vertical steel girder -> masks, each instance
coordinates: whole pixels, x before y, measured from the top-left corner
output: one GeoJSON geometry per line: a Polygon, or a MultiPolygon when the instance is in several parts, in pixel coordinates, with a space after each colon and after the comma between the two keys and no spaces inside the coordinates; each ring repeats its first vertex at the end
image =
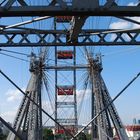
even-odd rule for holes
{"type": "MultiPolygon", "coordinates": [[[[76,65],[76,48],[74,47],[72,47],[73,51],[73,65],[71,66],[67,66],[69,65],[62,67],[64,66],[60,67],[62,66],[59,67],[59,63],[58,63],[59,61],[57,55],[57,48],[59,47],[55,46],[55,66],[50,67],[46,67],[46,69],[50,69],[55,70],[55,89],[56,87],[55,92],[56,90],[55,97],[55,118],[57,122],[58,122],[66,128],[64,129],[72,130],[72,134],[73,134],[77,133],[78,129],[78,125],[77,112],[77,107],[76,90],[76,67],[75,69],[76,65]],[[58,83],[58,70],[59,72],[62,71],[67,71],[67,70],[71,71],[73,74],[72,73],[73,81],[73,96],[72,94],[73,98],[69,101],[67,101],[59,100],[58,96],[59,96],[57,91],[58,85],[57,87],[58,83]],[[62,118],[59,114],[59,110],[61,109],[62,111],[65,107],[65,109],[69,109],[73,110],[71,112],[74,114],[72,118],[70,118],[69,114],[68,116],[64,116],[62,118]]],[[[56,132],[57,134],[57,130],[59,131],[61,129],[56,123],[55,126],[56,132]]],[[[65,133],[67,138],[70,138],[69,134],[65,133]]],[[[60,52],[60,47],[59,50],[60,52]]],[[[59,84],[61,84],[60,82],[59,84]]],[[[67,96],[69,96],[68,94],[67,96]]]]}
{"type": "Polygon", "coordinates": [[[117,95],[116,95],[107,106],[105,106],[103,110],[99,112],[96,116],[93,116],[95,117],[91,119],[87,124],[87,125],[82,128],[75,136],[73,136],[75,137],[70,140],[74,140],[74,138],[77,138],[82,131],[83,133],[83,129],[84,131],[90,124],[96,120],[99,116],[100,115],[105,111],[109,108],[108,107],[112,105],[113,102],[114,104],[114,101],[118,99],[127,88],[133,83],[134,83],[134,81],[140,77],[140,72],[130,81],[129,82],[117,95]]]}
{"type": "MultiPolygon", "coordinates": [[[[98,56],[96,59],[90,58],[91,68],[90,67],[91,79],[92,80],[91,82],[94,86],[93,85],[94,92],[93,90],[94,95],[94,99],[91,100],[94,100],[94,104],[92,104],[92,109],[95,110],[96,110],[94,116],[92,116],[92,118],[101,112],[112,100],[109,94],[106,86],[101,75],[102,67],[101,61],[100,60],[98,56]]],[[[118,135],[121,140],[128,140],[128,136],[127,135],[124,127],[118,114],[114,104],[112,103],[108,108],[108,109],[101,114],[97,119],[97,125],[96,127],[99,129],[96,129],[97,133],[98,134],[96,138],[99,138],[99,140],[108,140],[108,137],[113,138],[113,131],[111,126],[111,122],[110,121],[112,120],[114,126],[118,135]],[[111,117],[111,120],[110,119],[111,117]]],[[[94,129],[95,132],[94,126],[95,128],[95,125],[96,124],[92,123],[92,132],[94,129]]],[[[96,137],[93,135],[92,135],[94,139],[96,137]]],[[[94,134],[95,133],[91,132],[94,134]]]]}
{"type": "Polygon", "coordinates": [[[79,34],[80,33],[85,22],[87,18],[87,17],[82,16],[84,17],[78,16],[76,17],[74,16],[71,22],[72,25],[71,26],[68,32],[69,34],[67,37],[68,42],[75,42],[73,43],[78,42],[78,38],[79,34]]]}
{"type": "MultiPolygon", "coordinates": [[[[71,22],[71,27],[70,25],[69,31],[68,42],[78,42],[78,36],[81,31],[84,24],[88,16],[84,16],[80,15],[82,16],[73,16],[73,18],[71,22]]],[[[83,9],[87,8],[85,9],[98,8],[99,6],[99,0],[93,0],[95,1],[91,0],[73,0],[72,3],[73,8],[76,9],[83,9]]]]}
{"type": "MultiPolygon", "coordinates": [[[[18,132],[19,133],[21,133],[24,138],[30,140],[35,139],[33,140],[43,139],[40,137],[42,132],[40,132],[41,127],[42,129],[42,124],[40,124],[42,118],[39,113],[39,108],[25,96],[22,101],[15,119],[13,126],[14,130],[18,132]],[[22,127],[22,132],[21,130],[22,127]]],[[[41,79],[36,74],[32,74],[32,75],[27,88],[26,90],[26,94],[39,105],[41,104],[39,100],[39,95],[40,97],[39,91],[41,87],[40,83],[39,85],[41,79]]],[[[14,140],[16,139],[16,135],[11,132],[10,133],[8,136],[7,140],[14,140]]]]}

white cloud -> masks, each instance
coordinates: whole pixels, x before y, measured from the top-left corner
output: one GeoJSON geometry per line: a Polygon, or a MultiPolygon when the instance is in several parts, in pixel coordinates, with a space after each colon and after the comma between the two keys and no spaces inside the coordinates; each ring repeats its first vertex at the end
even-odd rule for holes
{"type": "MultiPolygon", "coordinates": [[[[122,21],[121,19],[117,21],[110,24],[109,28],[112,29],[133,29],[140,28],[140,25],[138,24],[137,24],[123,20],[122,21]]],[[[138,22],[140,22],[140,17],[128,17],[128,18],[138,22]]]]}
{"type": "Polygon", "coordinates": [[[139,4],[137,3],[131,2],[127,5],[130,6],[137,6],[139,4]]]}
{"type": "Polygon", "coordinates": [[[111,24],[110,24],[109,28],[112,29],[127,29],[131,27],[131,23],[130,23],[126,21],[118,21],[116,22],[115,22],[111,24]]]}
{"type": "MultiPolygon", "coordinates": [[[[129,18],[135,21],[140,22],[140,17],[131,17],[129,18]]],[[[136,28],[140,28],[140,25],[138,24],[130,23],[132,24],[132,28],[135,29],[136,28]]]]}
{"type": "Polygon", "coordinates": [[[84,101],[88,100],[90,98],[91,94],[91,90],[87,89],[86,91],[84,90],[77,90],[77,100],[79,101],[83,100],[82,99],[84,95],[84,101]]]}
{"type": "MultiPolygon", "coordinates": [[[[119,20],[119,21],[111,23],[109,27],[111,29],[136,29],[140,28],[140,25],[139,24],[135,24],[131,22],[128,22],[123,20],[119,20]]],[[[123,40],[124,39],[127,41],[131,39],[127,34],[123,34],[122,38],[123,36],[123,40]]],[[[140,17],[130,17],[132,18],[128,17],[131,19],[135,21],[136,21],[140,22],[140,17]]],[[[116,34],[111,34],[110,39],[111,41],[115,39],[116,38],[116,34]]]]}
{"type": "MultiPolygon", "coordinates": [[[[14,102],[20,100],[21,100],[22,96],[22,93],[17,89],[10,89],[5,93],[7,97],[7,101],[10,102],[14,102]]],[[[24,91],[24,88],[21,89],[24,91]]]]}
{"type": "MultiPolygon", "coordinates": [[[[140,25],[138,24],[137,24],[127,21],[121,19],[117,21],[110,24],[109,28],[112,29],[133,29],[140,28],[140,25]]],[[[138,22],[140,22],[140,17],[128,17],[128,18],[138,22]]],[[[127,4],[129,5],[127,6],[134,6],[138,5],[138,1],[137,3],[131,2],[127,4]]],[[[110,38],[110,40],[114,40],[116,37],[115,33],[114,35],[113,33],[110,38]]],[[[126,35],[125,35],[122,37],[126,40],[131,40],[129,39],[131,38],[126,35]]]]}
{"type": "Polygon", "coordinates": [[[54,103],[52,106],[49,101],[42,101],[42,109],[43,107],[44,111],[45,109],[48,114],[52,114],[54,111],[54,103]]]}
{"type": "MultiPolygon", "coordinates": [[[[20,103],[21,101],[22,95],[18,90],[14,89],[9,89],[5,94],[7,98],[8,103],[9,101],[9,105],[11,104],[13,105],[7,109],[3,111],[2,111],[1,115],[5,120],[9,122],[13,122],[17,112],[19,105],[17,102],[20,103]],[[14,104],[13,104],[14,103],[12,102],[17,103],[16,104],[14,104]]],[[[88,90],[90,89],[86,90],[86,92],[83,90],[77,90],[77,96],[78,106],[82,100],[82,98],[84,98],[84,102],[87,102],[90,98],[90,90],[88,90]]],[[[49,100],[45,100],[45,102],[43,99],[42,104],[42,106],[45,111],[49,114],[52,115],[54,112],[54,102],[53,105],[53,110],[50,104],[49,100]]],[[[66,100],[64,101],[69,101],[74,98],[71,96],[67,96],[66,100]]],[[[45,117],[47,116],[43,114],[43,121],[45,121],[49,118],[47,117],[45,117]]],[[[59,99],[62,101],[61,99],[64,99],[64,96],[59,96],[59,99]]],[[[49,121],[47,124],[49,123],[51,124],[53,123],[50,118],[49,121]]],[[[24,87],[22,90],[24,91],[24,87]]]]}
{"type": "Polygon", "coordinates": [[[13,110],[4,112],[1,114],[2,118],[3,118],[7,121],[11,123],[13,122],[17,111],[16,109],[13,110]]]}
{"type": "Polygon", "coordinates": [[[11,117],[13,118],[15,116],[16,112],[17,111],[9,111],[5,112],[1,115],[6,118],[7,116],[8,118],[11,117]]]}
{"type": "Polygon", "coordinates": [[[111,34],[110,40],[112,41],[116,39],[115,38],[118,36],[115,34],[111,34]]]}
{"type": "MultiPolygon", "coordinates": [[[[1,101],[1,116],[7,121],[12,123],[14,119],[18,109],[19,105],[21,101],[22,95],[18,89],[8,89],[6,93],[5,94],[5,98],[6,96],[5,100],[1,101]]],[[[24,88],[21,89],[24,91],[24,88]]]]}
{"type": "MultiPolygon", "coordinates": [[[[111,29],[128,29],[133,28],[140,27],[140,25],[132,23],[133,22],[129,22],[124,20],[119,20],[119,21],[111,23],[109,27],[111,29]]],[[[127,17],[129,18],[136,21],[140,22],[140,17],[127,17]]],[[[131,2],[127,4],[129,5],[127,6],[134,6],[138,5],[138,1],[137,3],[131,2]]]]}

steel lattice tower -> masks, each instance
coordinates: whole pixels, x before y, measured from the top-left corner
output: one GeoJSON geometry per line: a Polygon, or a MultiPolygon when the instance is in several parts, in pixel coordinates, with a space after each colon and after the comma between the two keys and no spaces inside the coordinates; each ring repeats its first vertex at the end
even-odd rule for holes
{"type": "MultiPolygon", "coordinates": [[[[16,116],[15,120],[13,124],[13,128],[19,133],[21,134],[24,139],[31,140],[42,140],[42,113],[41,108],[42,108],[41,95],[42,79],[43,65],[43,61],[40,57],[39,60],[32,52],[31,57],[31,62],[30,67],[31,77],[27,87],[26,92],[27,96],[24,96],[21,103],[16,116]],[[32,101],[31,101],[26,97],[28,96],[36,103],[41,107],[39,109],[32,101]]],[[[7,140],[15,140],[16,138],[15,134],[11,132],[10,133],[8,136],[7,140]]]]}
{"type": "MultiPolygon", "coordinates": [[[[118,114],[114,104],[112,103],[98,118],[93,122],[92,123],[92,138],[96,140],[107,140],[111,138],[113,138],[113,132],[112,123],[117,133],[118,138],[121,140],[128,140],[128,136],[127,135],[124,127],[118,114]]],[[[92,85],[92,118],[102,111],[112,100],[110,96],[107,88],[103,79],[101,75],[102,67],[101,55],[97,55],[95,59],[94,58],[89,56],[88,59],[90,66],[90,71],[89,69],[91,83],[92,85]]]]}

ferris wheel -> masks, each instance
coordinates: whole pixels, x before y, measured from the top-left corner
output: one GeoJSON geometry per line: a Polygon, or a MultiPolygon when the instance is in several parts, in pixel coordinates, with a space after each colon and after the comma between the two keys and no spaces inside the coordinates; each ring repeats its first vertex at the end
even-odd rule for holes
{"type": "MultiPolygon", "coordinates": [[[[80,134],[86,129],[90,130],[92,139],[99,140],[110,140],[114,138],[112,126],[117,133],[117,138],[121,140],[129,140],[123,124],[115,106],[114,101],[139,77],[140,73],[120,92],[112,99],[109,93],[109,91],[101,74],[103,70],[101,48],[100,46],[97,53],[92,45],[109,45],[113,42],[115,44],[128,44],[139,43],[139,37],[137,29],[126,30],[122,29],[117,30],[115,29],[103,30],[99,29],[100,20],[98,17],[93,19],[93,18],[86,16],[65,16],[65,12],[61,16],[54,16],[56,17],[47,16],[28,19],[21,17],[21,21],[20,23],[7,26],[2,25],[0,29],[1,30],[0,34],[3,42],[0,44],[5,46],[10,45],[12,46],[27,45],[31,46],[31,53],[25,49],[23,49],[23,53],[9,49],[0,48],[0,54],[12,58],[25,62],[29,65],[30,79],[25,90],[19,87],[17,83],[8,76],[1,69],[0,73],[19,91],[23,94],[23,96],[18,107],[12,127],[8,124],[0,116],[0,120],[11,130],[6,140],[14,140],[18,138],[25,140],[43,140],[43,131],[44,127],[50,128],[49,127],[53,126],[55,135],[54,139],[80,139],[80,134]],[[95,31],[89,29],[84,30],[89,27],[95,27],[95,31]],[[80,131],[79,127],[84,124],[85,125],[80,131]],[[91,23],[96,20],[95,26],[91,23]],[[84,25],[86,21],[89,25],[84,25]],[[32,26],[27,26],[30,22],[32,26]],[[49,32],[46,28],[50,28],[49,32]],[[83,47],[75,47],[78,45],[83,47]],[[38,49],[34,47],[38,45],[38,49]],[[113,40],[108,40],[109,37],[113,40]],[[26,59],[21,57],[22,56],[26,57],[26,59]],[[26,27],[22,25],[27,25],[26,27]]],[[[11,8],[13,5],[27,6],[27,3],[31,5],[37,5],[46,4],[43,0],[37,3],[34,1],[22,1],[18,0],[17,2],[13,1],[9,2],[3,1],[0,4],[2,6],[6,4],[7,9],[11,8]]],[[[62,9],[67,9],[67,6],[72,7],[76,10],[78,1],[73,1],[47,1],[51,7],[61,5],[62,9]]],[[[116,5],[114,1],[104,6],[109,6],[116,5]]],[[[94,8],[99,6],[97,1],[94,1],[94,8]]],[[[112,19],[108,19],[109,23],[105,26],[109,26],[112,19]]],[[[90,0],[86,7],[90,9],[90,0]]],[[[84,4],[80,4],[79,7],[83,9],[84,4]]],[[[128,21],[132,19],[122,18],[128,21]]],[[[124,50],[128,52],[132,50],[124,50]]]]}

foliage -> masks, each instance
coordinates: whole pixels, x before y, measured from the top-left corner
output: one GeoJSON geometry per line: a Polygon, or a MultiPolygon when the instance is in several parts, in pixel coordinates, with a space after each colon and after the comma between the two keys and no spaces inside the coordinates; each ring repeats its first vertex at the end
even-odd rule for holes
{"type": "Polygon", "coordinates": [[[43,140],[54,140],[54,135],[52,130],[50,129],[44,128],[43,131],[43,140]]]}
{"type": "Polygon", "coordinates": [[[87,140],[91,140],[91,134],[86,134],[87,140]]]}
{"type": "Polygon", "coordinates": [[[88,140],[86,137],[86,136],[83,132],[79,135],[78,140],[88,140]]]}
{"type": "Polygon", "coordinates": [[[0,135],[0,140],[6,140],[6,137],[8,136],[1,134],[0,135]]]}

